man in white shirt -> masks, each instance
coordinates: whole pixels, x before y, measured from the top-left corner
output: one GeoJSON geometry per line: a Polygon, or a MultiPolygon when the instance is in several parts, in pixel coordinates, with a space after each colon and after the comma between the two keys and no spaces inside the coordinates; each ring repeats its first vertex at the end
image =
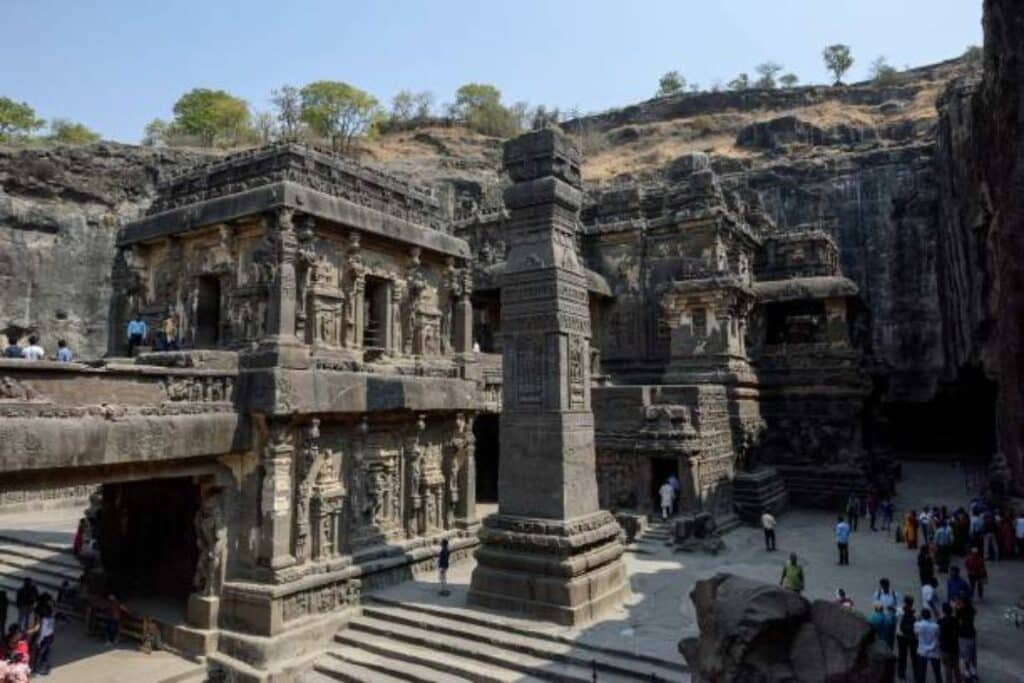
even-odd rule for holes
{"type": "Polygon", "coordinates": [[[675,490],[667,480],[659,489],[659,494],[662,520],[667,519],[672,510],[675,494],[675,490]]]}
{"type": "Polygon", "coordinates": [[[29,346],[24,349],[23,356],[26,360],[40,360],[44,358],[45,354],[44,350],[38,343],[38,337],[34,335],[29,337],[29,346]]]}
{"type": "Polygon", "coordinates": [[[775,529],[777,523],[773,515],[772,515],[767,511],[762,515],[761,520],[765,538],[766,550],[770,552],[776,550],[775,529]]]}
{"type": "Polygon", "coordinates": [[[928,665],[932,667],[936,681],[942,681],[942,676],[939,646],[939,625],[931,619],[931,612],[927,607],[921,610],[921,619],[915,622],[914,629],[918,644],[917,653],[921,660],[921,670],[922,676],[919,680],[924,681],[928,665]]]}

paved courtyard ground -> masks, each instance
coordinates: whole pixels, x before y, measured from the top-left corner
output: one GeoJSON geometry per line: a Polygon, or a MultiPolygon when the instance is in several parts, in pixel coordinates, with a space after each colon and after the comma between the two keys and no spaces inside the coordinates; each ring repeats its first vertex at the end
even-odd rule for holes
{"type": "MultiPolygon", "coordinates": [[[[716,556],[680,553],[653,541],[638,544],[626,555],[633,593],[628,603],[600,623],[579,631],[530,621],[531,627],[579,639],[592,644],[639,652],[679,661],[677,644],[681,637],[697,634],[695,614],[688,594],[695,580],[723,571],[776,583],[787,554],[796,551],[805,567],[808,598],[832,599],[837,588],[843,587],[862,611],[869,608],[878,577],[889,577],[899,593],[919,595],[915,555],[886,534],[869,532],[864,526],[852,538],[850,567],[837,567],[832,534],[834,515],[823,511],[794,510],[780,517],[777,553],[766,553],[760,529],[742,527],[726,535],[726,551],[716,556]]],[[[143,654],[128,645],[108,650],[99,640],[84,635],[80,622],[70,622],[59,630],[52,681],[56,683],[88,683],[104,681],[162,681],[188,675],[197,664],[166,653],[143,654]]],[[[1005,619],[1005,612],[1024,592],[1024,560],[990,563],[990,581],[985,601],[978,605],[979,654],[982,678],[985,683],[1024,682],[1024,629],[1017,629],[1005,619]]],[[[930,504],[961,505],[967,499],[961,472],[949,465],[908,462],[897,502],[898,511],[930,504]]],[[[428,576],[383,590],[381,594],[409,601],[463,606],[473,563],[464,563],[451,570],[452,595],[444,599],[437,595],[436,577],[428,576]]],[[[77,515],[48,512],[0,518],[0,534],[13,531],[60,543],[67,541],[77,515]]]]}
{"type": "MultiPolygon", "coordinates": [[[[722,571],[770,582],[778,582],[782,566],[791,551],[797,553],[805,567],[807,598],[833,599],[837,587],[846,590],[859,610],[870,610],[878,578],[887,576],[901,595],[912,593],[920,604],[915,551],[894,542],[888,534],[870,532],[865,525],[851,538],[851,566],[838,567],[833,535],[834,514],[826,511],[794,510],[780,517],[777,553],[765,552],[761,530],[744,526],[726,535],[726,550],[716,556],[680,553],[657,543],[641,542],[626,556],[633,594],[628,604],[604,621],[582,630],[534,623],[534,627],[593,643],[678,660],[677,642],[683,637],[697,634],[696,616],[688,595],[695,581],[722,571]]],[[[1024,594],[1024,561],[1014,560],[989,564],[990,581],[984,602],[978,604],[977,622],[981,679],[987,683],[1024,682],[1024,629],[1017,629],[1005,619],[1005,611],[1024,594]]],[[[967,501],[962,471],[948,464],[906,463],[896,502],[898,512],[927,505],[962,505],[967,501]]],[[[444,599],[437,595],[436,577],[430,576],[381,591],[389,597],[435,604],[463,605],[473,564],[465,563],[449,572],[454,594],[444,599]]]]}

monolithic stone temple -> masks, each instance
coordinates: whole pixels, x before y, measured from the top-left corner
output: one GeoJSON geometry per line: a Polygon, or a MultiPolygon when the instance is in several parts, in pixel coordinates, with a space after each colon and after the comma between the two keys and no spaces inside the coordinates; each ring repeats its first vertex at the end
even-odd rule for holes
{"type": "Polygon", "coordinates": [[[123,227],[118,235],[106,361],[93,365],[4,362],[0,455],[8,487],[101,484],[88,513],[100,553],[86,580],[94,594],[146,595],[179,604],[185,618],[163,622],[165,641],[241,678],[288,677],[307,666],[357,608],[365,589],[395,583],[434,566],[441,539],[448,539],[455,563],[476,552],[469,603],[564,624],[583,625],[620,605],[629,592],[619,520],[652,511],[656,489],[674,475],[681,482],[680,513],[712,512],[722,523],[795,501],[827,503],[881,480],[860,439],[866,384],[858,359],[858,287],[839,272],[836,242],[818,225],[776,234],[765,215],[723,184],[700,153],[684,160],[674,186],[607,191],[583,207],[579,153],[563,133],[549,128],[505,143],[504,164],[508,179],[501,208],[454,220],[435,194],[342,159],[289,143],[229,156],[165,179],[147,215],[123,227]],[[129,354],[124,326],[139,315],[154,332],[129,354]],[[480,524],[476,491],[496,489],[498,510],[480,524]],[[172,320],[179,348],[166,348],[166,320],[172,320]]]}

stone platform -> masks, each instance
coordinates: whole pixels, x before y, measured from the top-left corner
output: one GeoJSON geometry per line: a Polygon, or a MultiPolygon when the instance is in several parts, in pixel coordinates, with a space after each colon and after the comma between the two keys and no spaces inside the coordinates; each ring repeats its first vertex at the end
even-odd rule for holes
{"type": "Polygon", "coordinates": [[[766,512],[777,515],[784,511],[788,505],[788,494],[783,480],[775,468],[760,468],[754,471],[737,473],[733,481],[733,504],[737,514],[743,521],[752,524],[759,524],[761,516],[766,512]]]}

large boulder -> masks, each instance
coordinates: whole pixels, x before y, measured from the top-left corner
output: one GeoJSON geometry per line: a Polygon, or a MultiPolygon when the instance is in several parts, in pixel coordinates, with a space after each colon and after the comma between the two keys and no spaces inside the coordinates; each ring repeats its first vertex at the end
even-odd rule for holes
{"type": "Polygon", "coordinates": [[[824,683],[879,683],[893,680],[893,654],[884,643],[876,641],[872,630],[863,615],[824,601],[810,602],[798,594],[777,586],[727,574],[719,574],[696,583],[690,595],[696,609],[700,637],[681,640],[679,648],[689,664],[695,680],[707,683],[773,683],[777,682],[824,683]]]}

